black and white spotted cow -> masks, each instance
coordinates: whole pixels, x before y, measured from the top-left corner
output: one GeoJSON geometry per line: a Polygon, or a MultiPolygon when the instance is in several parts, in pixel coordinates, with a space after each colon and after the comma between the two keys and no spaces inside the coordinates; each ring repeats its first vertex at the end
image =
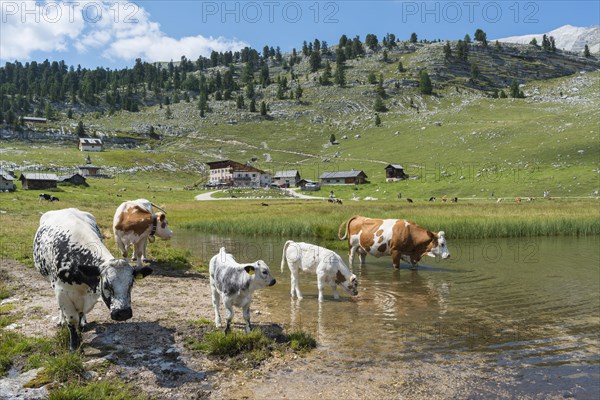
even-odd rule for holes
{"type": "Polygon", "coordinates": [[[243,265],[236,262],[232,255],[227,253],[223,246],[217,255],[213,256],[209,263],[209,276],[212,295],[212,300],[215,316],[215,325],[221,328],[221,318],[219,310],[222,299],[226,310],[226,322],[225,333],[229,332],[232,319],[233,319],[233,306],[241,307],[243,310],[243,315],[246,322],[246,332],[251,332],[250,313],[250,305],[252,301],[252,294],[255,290],[269,286],[273,286],[276,282],[275,278],[271,275],[269,268],[264,261],[260,260],[250,264],[243,265]]]}
{"type": "Polygon", "coordinates": [[[131,300],[131,289],[135,277],[149,275],[153,270],[147,267],[133,269],[125,259],[115,259],[111,254],[102,241],[102,237],[93,215],[73,208],[45,212],[42,216],[34,239],[33,254],[36,268],[50,283],[55,292],[60,309],[60,321],[67,323],[70,334],[69,351],[76,351],[80,344],[80,330],[85,321],[86,314],[92,310],[100,296],[109,309],[113,320],[124,321],[132,317],[131,300]]]}
{"type": "Polygon", "coordinates": [[[43,200],[50,202],[59,201],[59,198],[45,193],[41,193],[38,197],[38,202],[40,202],[43,200]]]}

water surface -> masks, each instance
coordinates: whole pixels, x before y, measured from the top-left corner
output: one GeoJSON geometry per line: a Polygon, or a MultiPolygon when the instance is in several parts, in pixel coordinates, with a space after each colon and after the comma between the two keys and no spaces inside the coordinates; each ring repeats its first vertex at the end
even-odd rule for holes
{"type": "MultiPolygon", "coordinates": [[[[359,296],[351,298],[340,288],[341,300],[334,301],[330,288],[325,288],[325,302],[319,305],[315,275],[300,274],[300,287],[305,298],[301,301],[291,301],[290,295],[289,269],[280,272],[281,254],[284,240],[269,238],[244,238],[213,236],[191,232],[178,232],[177,241],[207,262],[224,245],[240,262],[264,259],[277,279],[277,285],[257,293],[265,307],[262,311],[275,322],[290,328],[301,328],[313,333],[319,342],[319,356],[310,362],[326,364],[328,368],[350,371],[357,368],[392,368],[414,363],[418,366],[424,363],[449,368],[487,370],[490,376],[497,374],[511,377],[511,384],[505,388],[511,396],[527,395],[590,398],[600,398],[600,238],[543,238],[449,241],[452,259],[441,261],[430,258],[423,259],[417,272],[403,263],[399,271],[392,268],[390,258],[377,259],[368,255],[366,265],[351,267],[359,280],[359,296]]],[[[485,380],[477,385],[500,385],[485,380]]],[[[340,255],[347,261],[347,254],[343,250],[340,255]]]]}

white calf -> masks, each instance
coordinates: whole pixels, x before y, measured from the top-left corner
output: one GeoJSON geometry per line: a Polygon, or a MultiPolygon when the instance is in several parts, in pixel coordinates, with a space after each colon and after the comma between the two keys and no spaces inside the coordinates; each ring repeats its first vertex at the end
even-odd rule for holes
{"type": "Polygon", "coordinates": [[[302,295],[299,288],[298,281],[298,271],[300,270],[316,274],[319,294],[319,302],[323,302],[323,288],[327,283],[332,287],[335,300],[340,298],[336,290],[337,285],[341,285],[348,293],[354,296],[358,294],[356,277],[345,264],[337,253],[322,247],[302,242],[287,241],[284,245],[281,266],[282,273],[286,260],[291,273],[291,295],[293,299],[297,295],[298,299],[302,299],[302,295]]]}
{"type": "Polygon", "coordinates": [[[212,296],[212,302],[215,314],[215,325],[221,328],[221,319],[219,311],[221,299],[226,309],[226,322],[225,333],[229,332],[231,323],[233,316],[233,305],[243,308],[243,315],[246,322],[246,332],[251,332],[250,313],[249,308],[252,301],[252,294],[255,290],[274,285],[276,281],[269,271],[269,267],[261,260],[255,262],[250,264],[243,265],[236,262],[232,255],[227,253],[223,246],[217,255],[213,256],[209,264],[210,281],[212,296]]]}

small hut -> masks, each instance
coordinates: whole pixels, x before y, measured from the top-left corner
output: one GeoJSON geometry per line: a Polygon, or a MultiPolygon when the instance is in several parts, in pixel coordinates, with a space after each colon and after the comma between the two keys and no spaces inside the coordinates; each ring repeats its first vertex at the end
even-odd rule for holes
{"type": "Polygon", "coordinates": [[[0,169],[0,191],[12,191],[16,190],[16,186],[13,182],[16,178],[14,175],[11,171],[5,171],[0,169]]]}
{"type": "Polygon", "coordinates": [[[355,184],[363,184],[368,183],[367,176],[363,171],[359,170],[353,170],[349,171],[325,172],[319,177],[321,184],[326,185],[332,185],[355,184]]]}
{"type": "Polygon", "coordinates": [[[78,173],[77,173],[69,175],[61,176],[58,177],[58,183],[68,183],[70,184],[79,186],[80,185],[87,185],[86,178],[82,175],[78,173]]]}
{"type": "Polygon", "coordinates": [[[23,172],[19,179],[22,184],[22,189],[27,190],[41,190],[55,188],[57,187],[58,178],[55,174],[49,173],[23,172]]]}
{"type": "Polygon", "coordinates": [[[407,174],[406,175],[402,166],[397,164],[389,164],[389,165],[385,167],[386,175],[386,181],[388,182],[392,182],[400,180],[405,180],[409,178],[407,174]]]}

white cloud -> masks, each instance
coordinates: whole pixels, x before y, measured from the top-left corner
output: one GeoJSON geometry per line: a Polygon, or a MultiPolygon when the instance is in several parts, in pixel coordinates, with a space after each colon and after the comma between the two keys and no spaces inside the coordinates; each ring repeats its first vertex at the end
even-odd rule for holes
{"type": "Polygon", "coordinates": [[[107,59],[131,62],[139,57],[146,61],[160,61],[177,60],[183,55],[193,60],[201,56],[208,56],[212,50],[219,51],[234,51],[242,48],[248,44],[235,39],[206,37],[201,35],[178,38],[168,37],[161,29],[160,24],[152,20],[147,11],[135,3],[122,1],[118,2],[107,2],[87,0],[66,3],[49,0],[42,2],[19,2],[0,0],[2,18],[0,28],[0,59],[7,61],[29,59],[33,52],[65,52],[75,50],[80,53],[95,51],[107,59]]]}
{"type": "Polygon", "coordinates": [[[0,1],[1,18],[0,23],[0,58],[4,60],[29,59],[32,52],[37,51],[51,52],[55,51],[62,52],[67,50],[69,42],[77,38],[81,33],[84,27],[83,20],[74,18],[61,17],[56,13],[52,13],[53,9],[49,7],[44,8],[44,4],[38,4],[29,1],[25,2],[0,1]]]}

